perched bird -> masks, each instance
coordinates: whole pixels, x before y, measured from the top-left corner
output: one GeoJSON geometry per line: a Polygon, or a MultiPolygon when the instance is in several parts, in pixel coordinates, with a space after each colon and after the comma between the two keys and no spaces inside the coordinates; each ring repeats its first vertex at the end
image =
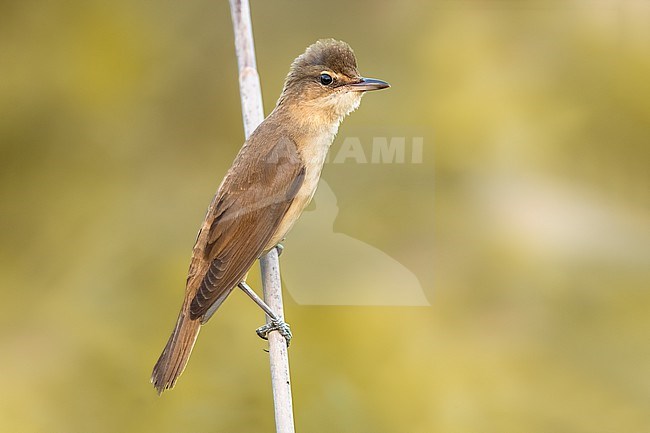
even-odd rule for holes
{"type": "MultiPolygon", "coordinates": [[[[224,178],[208,210],[194,246],[186,285],[184,301],[173,332],[153,370],[151,380],[158,393],[173,387],[186,365],[200,329],[237,285],[244,287],[247,272],[259,257],[273,248],[283,239],[314,195],[328,150],[343,118],[358,107],[364,92],[390,87],[386,82],[359,76],[354,51],[344,42],[328,39],[311,44],[292,64],[276,107],[248,138],[224,178]]],[[[282,326],[265,330],[283,330],[282,326]]]]}

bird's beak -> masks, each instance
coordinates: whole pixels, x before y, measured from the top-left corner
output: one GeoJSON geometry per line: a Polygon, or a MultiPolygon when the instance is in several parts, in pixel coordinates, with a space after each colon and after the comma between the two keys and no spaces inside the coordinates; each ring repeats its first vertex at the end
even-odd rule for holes
{"type": "Polygon", "coordinates": [[[352,91],[358,91],[363,92],[373,90],[377,90],[387,88],[391,86],[388,83],[381,80],[369,78],[362,78],[358,81],[347,85],[352,91]]]}

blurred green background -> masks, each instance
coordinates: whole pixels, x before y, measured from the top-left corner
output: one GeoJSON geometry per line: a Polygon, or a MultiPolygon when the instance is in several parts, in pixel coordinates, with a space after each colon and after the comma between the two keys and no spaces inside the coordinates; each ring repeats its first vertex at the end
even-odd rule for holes
{"type": "MultiPolygon", "coordinates": [[[[291,61],[316,39],[335,36],[354,46],[362,73],[389,81],[393,88],[365,97],[360,109],[344,122],[337,141],[358,131],[408,131],[425,139],[422,164],[327,164],[323,175],[337,196],[339,212],[333,229],[383,250],[417,276],[431,307],[305,306],[286,295],[286,313],[296,335],[290,351],[298,432],[412,433],[447,432],[609,432],[650,432],[650,173],[650,2],[637,0],[543,1],[348,1],[311,2],[256,0],[251,6],[266,112],[272,109],[291,61]]],[[[0,2],[0,373],[0,432],[253,432],[274,431],[266,345],[253,334],[264,317],[241,293],[234,293],[201,334],[189,365],[175,389],[158,398],[147,379],[168,336],[180,305],[191,248],[206,207],[243,140],[231,22],[227,1],[38,1],[0,2]]],[[[281,261],[295,267],[311,258],[292,255],[290,236],[281,261]]],[[[313,233],[313,249],[323,234],[313,233]]],[[[350,284],[342,274],[338,285],[350,284]]]]}

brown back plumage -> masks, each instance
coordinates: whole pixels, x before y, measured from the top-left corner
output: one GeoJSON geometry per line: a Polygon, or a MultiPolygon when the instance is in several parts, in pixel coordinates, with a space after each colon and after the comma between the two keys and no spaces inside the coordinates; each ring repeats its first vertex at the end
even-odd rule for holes
{"type": "Polygon", "coordinates": [[[303,181],[304,168],[298,155],[295,143],[285,134],[280,125],[270,120],[265,122],[252,134],[220,188],[214,207],[203,225],[208,234],[201,241],[200,250],[194,253],[199,256],[191,261],[209,265],[190,307],[190,317],[194,319],[201,318],[224,292],[236,286],[244,277],[256,259],[262,254],[303,181]]]}

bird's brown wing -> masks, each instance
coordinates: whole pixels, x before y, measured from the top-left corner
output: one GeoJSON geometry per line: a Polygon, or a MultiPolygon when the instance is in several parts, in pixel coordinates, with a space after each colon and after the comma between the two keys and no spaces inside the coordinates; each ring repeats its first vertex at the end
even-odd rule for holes
{"type": "Polygon", "coordinates": [[[272,125],[262,125],[250,138],[237,157],[210,206],[193,251],[187,287],[188,296],[195,293],[190,306],[190,318],[206,321],[228,294],[244,277],[254,262],[263,252],[299,190],[304,178],[305,169],[299,156],[294,142],[272,125]],[[212,308],[210,314],[205,314],[212,308]]]}

